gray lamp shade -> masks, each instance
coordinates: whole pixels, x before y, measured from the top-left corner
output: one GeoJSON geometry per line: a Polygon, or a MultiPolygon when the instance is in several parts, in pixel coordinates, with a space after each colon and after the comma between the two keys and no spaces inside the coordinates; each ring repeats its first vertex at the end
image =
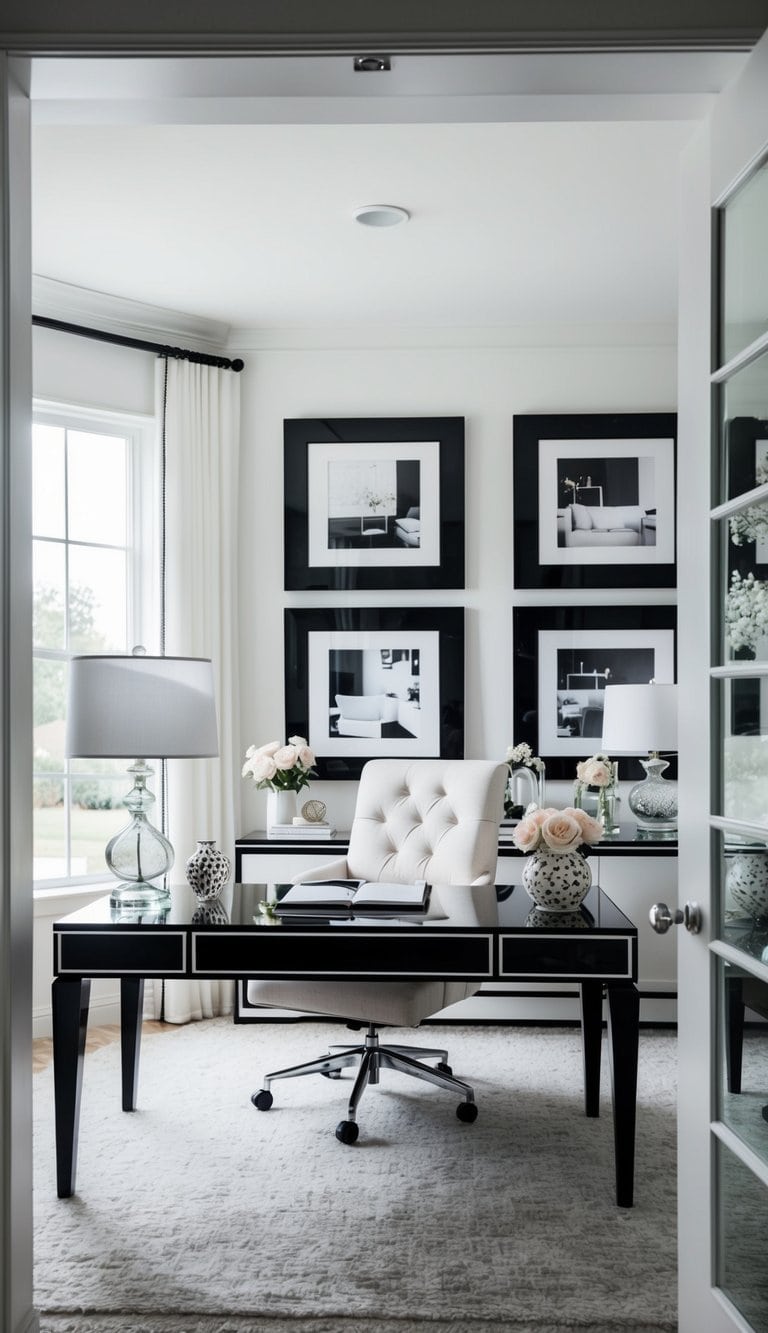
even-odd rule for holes
{"type": "Polygon", "coordinates": [[[70,659],[66,749],[68,757],[173,758],[218,756],[217,724],[211,659],[173,657],[88,655],[70,659]]]}
{"type": "Polygon", "coordinates": [[[606,753],[623,754],[638,754],[663,751],[677,751],[677,686],[673,684],[652,684],[607,686],[604,692],[604,704],[602,743],[606,753]]]}

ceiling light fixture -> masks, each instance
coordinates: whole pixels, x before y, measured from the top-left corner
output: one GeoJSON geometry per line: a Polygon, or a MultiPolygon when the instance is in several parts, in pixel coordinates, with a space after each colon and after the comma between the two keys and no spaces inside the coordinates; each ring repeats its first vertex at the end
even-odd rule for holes
{"type": "Polygon", "coordinates": [[[370,55],[354,57],[353,67],[356,72],[386,72],[391,70],[391,62],[388,56],[381,56],[370,55]]]}
{"type": "Polygon", "coordinates": [[[374,204],[360,207],[355,210],[354,216],[357,222],[367,227],[390,227],[398,225],[409,220],[410,216],[409,212],[402,207],[386,204],[374,204]]]}

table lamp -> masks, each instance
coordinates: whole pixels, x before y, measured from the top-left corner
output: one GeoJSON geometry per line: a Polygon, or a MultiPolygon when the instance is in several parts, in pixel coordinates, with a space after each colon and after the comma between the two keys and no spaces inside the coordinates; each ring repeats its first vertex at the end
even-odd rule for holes
{"type": "Polygon", "coordinates": [[[120,882],[111,892],[111,903],[121,906],[153,906],[169,900],[167,887],[151,882],[164,879],[174,862],[174,851],[169,841],[146,817],[156,799],[146,786],[154,770],[146,764],[146,756],[161,759],[217,756],[218,750],[217,728],[211,659],[151,656],[136,648],[132,655],[93,655],[73,657],[70,662],[66,752],[69,757],[110,758],[136,758],[128,768],[134,783],[123,802],[131,813],[130,823],[109,841],[105,854],[107,866],[120,882]]]}
{"type": "Polygon", "coordinates": [[[628,803],[639,830],[653,830],[661,836],[671,836],[676,833],[678,808],[677,785],[662,778],[668,762],[660,757],[660,751],[677,751],[677,686],[673,684],[658,684],[652,681],[648,684],[617,685],[607,686],[604,693],[602,748],[608,754],[637,754],[647,750],[649,757],[641,762],[647,776],[629,791],[628,803]]]}

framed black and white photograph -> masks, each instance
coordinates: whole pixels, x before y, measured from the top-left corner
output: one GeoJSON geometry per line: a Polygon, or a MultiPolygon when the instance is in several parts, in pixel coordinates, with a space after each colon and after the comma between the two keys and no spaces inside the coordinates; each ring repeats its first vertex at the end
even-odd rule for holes
{"type": "Polygon", "coordinates": [[[652,414],[522,415],[514,419],[514,583],[518,588],[573,588],[674,587],[676,580],[675,473],[676,445],[676,415],[671,413],[652,414]]]}
{"type": "Polygon", "coordinates": [[[460,588],[464,586],[464,419],[455,417],[298,419],[284,421],[285,587],[290,590],[344,590],[460,588]]]}
{"type": "Polygon", "coordinates": [[[298,608],[285,610],[285,686],[287,734],[305,735],[316,755],[318,775],[322,778],[357,779],[365,762],[373,757],[462,758],[464,747],[464,612],[462,608],[381,608],[298,608]]]}
{"type": "MultiPolygon", "coordinates": [[[[513,613],[514,654],[513,687],[514,744],[526,741],[545,762],[548,778],[574,779],[577,762],[602,750],[604,692],[607,685],[676,682],[676,608],[671,606],[549,607],[517,607],[513,613]]],[[[643,778],[639,760],[621,758],[621,778],[643,778]]]]}

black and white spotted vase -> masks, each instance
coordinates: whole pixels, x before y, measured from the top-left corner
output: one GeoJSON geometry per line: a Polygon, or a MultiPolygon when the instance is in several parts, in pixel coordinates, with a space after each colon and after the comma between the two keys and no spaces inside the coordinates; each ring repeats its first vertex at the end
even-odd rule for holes
{"type": "Polygon", "coordinates": [[[725,882],[727,896],[735,907],[746,915],[755,918],[768,916],[768,852],[764,851],[738,853],[729,858],[725,882]]]}
{"type": "Polygon", "coordinates": [[[218,897],[229,879],[231,868],[229,858],[217,848],[214,841],[200,840],[197,844],[196,850],[187,860],[185,869],[186,877],[198,900],[202,902],[210,901],[218,897]]]}
{"type": "Polygon", "coordinates": [[[592,884],[592,874],[588,862],[580,852],[571,850],[560,852],[543,849],[526,855],[522,875],[522,883],[538,909],[548,912],[573,912],[579,907],[592,884]]]}

